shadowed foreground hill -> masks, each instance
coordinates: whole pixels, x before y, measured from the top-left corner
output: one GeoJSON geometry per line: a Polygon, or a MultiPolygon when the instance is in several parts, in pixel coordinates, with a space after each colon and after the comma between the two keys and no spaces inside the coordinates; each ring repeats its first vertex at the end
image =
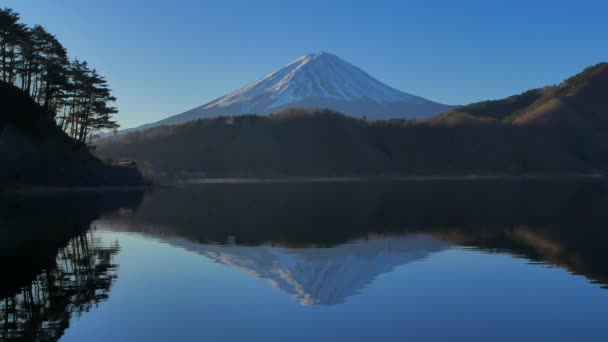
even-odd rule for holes
{"type": "Polygon", "coordinates": [[[199,120],[176,126],[166,126],[104,139],[98,142],[98,149],[103,157],[126,158],[149,162],[155,170],[171,173],[184,172],[203,172],[210,176],[287,176],[424,175],[571,173],[603,170],[608,163],[608,101],[604,96],[608,91],[608,64],[601,64],[591,68],[555,87],[531,91],[502,100],[484,102],[461,107],[426,121],[391,120],[371,121],[356,119],[326,110],[292,110],[268,117],[248,116],[199,120]]]}
{"type": "Polygon", "coordinates": [[[15,185],[72,186],[116,185],[135,185],[144,183],[141,174],[135,168],[117,167],[106,165],[90,153],[86,145],[67,136],[55,123],[53,113],[45,109],[37,103],[26,93],[14,86],[4,82],[0,82],[0,185],[8,184],[15,185]]]}
{"type": "Polygon", "coordinates": [[[15,162],[26,159],[33,160],[64,162],[95,162],[98,160],[88,152],[86,145],[69,138],[54,122],[54,114],[38,104],[26,93],[7,83],[0,81],[0,148],[3,163],[10,162],[15,162]]]}

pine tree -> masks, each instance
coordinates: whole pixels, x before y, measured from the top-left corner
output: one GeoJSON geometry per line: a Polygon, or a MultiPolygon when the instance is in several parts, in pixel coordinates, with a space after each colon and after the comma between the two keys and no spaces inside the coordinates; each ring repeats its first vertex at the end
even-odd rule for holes
{"type": "Polygon", "coordinates": [[[2,80],[6,82],[11,82],[13,67],[14,67],[15,53],[15,47],[17,44],[19,38],[25,29],[25,26],[19,23],[20,15],[9,8],[5,8],[0,10],[0,51],[2,74],[2,80]]]}
{"type": "Polygon", "coordinates": [[[26,92],[53,115],[57,123],[68,135],[83,142],[90,141],[100,130],[115,130],[119,127],[113,117],[118,111],[116,107],[110,105],[117,100],[112,95],[106,79],[90,68],[86,62],[77,60],[70,61],[66,49],[55,36],[46,31],[42,26],[37,25],[30,28],[19,22],[20,18],[19,14],[8,8],[0,9],[0,67],[2,81],[16,85],[26,92]]]}

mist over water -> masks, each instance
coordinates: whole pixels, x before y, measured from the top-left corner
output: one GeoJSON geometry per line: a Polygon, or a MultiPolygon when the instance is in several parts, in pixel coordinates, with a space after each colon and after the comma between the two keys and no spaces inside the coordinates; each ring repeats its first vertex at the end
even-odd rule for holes
{"type": "Polygon", "coordinates": [[[0,340],[62,340],[66,341],[179,340],[368,340],[372,338],[429,340],[492,339],[504,340],[541,338],[564,340],[583,337],[592,341],[608,337],[603,327],[608,308],[607,226],[608,183],[596,180],[466,181],[341,182],[205,184],[155,190],[147,193],[129,192],[14,196],[3,195],[0,207],[2,221],[0,258],[5,275],[0,286],[0,340]]]}

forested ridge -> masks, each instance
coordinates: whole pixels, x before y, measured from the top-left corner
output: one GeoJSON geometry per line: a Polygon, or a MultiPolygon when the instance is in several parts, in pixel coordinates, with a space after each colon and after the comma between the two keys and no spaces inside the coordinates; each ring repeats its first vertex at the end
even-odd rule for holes
{"type": "Polygon", "coordinates": [[[504,99],[488,101],[459,107],[426,120],[361,120],[327,110],[292,110],[269,116],[255,115],[199,120],[180,125],[159,127],[103,139],[98,142],[98,151],[105,157],[133,159],[150,164],[152,168],[162,173],[187,175],[278,177],[385,175],[497,175],[603,173],[608,169],[608,101],[605,95],[608,91],[608,64],[604,63],[588,68],[558,85],[530,91],[504,99]]]}

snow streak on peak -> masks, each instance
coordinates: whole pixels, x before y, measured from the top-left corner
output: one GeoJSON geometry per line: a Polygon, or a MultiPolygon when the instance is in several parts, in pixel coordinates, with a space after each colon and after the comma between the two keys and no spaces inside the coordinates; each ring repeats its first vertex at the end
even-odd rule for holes
{"type": "Polygon", "coordinates": [[[422,101],[418,97],[404,93],[385,85],[358,68],[334,55],[324,52],[318,52],[300,57],[283,67],[252,83],[229,94],[207,104],[204,108],[223,107],[239,104],[244,104],[248,107],[255,108],[262,104],[268,109],[306,98],[327,98],[348,101],[360,100],[381,103],[397,102],[416,103],[422,101]]]}

